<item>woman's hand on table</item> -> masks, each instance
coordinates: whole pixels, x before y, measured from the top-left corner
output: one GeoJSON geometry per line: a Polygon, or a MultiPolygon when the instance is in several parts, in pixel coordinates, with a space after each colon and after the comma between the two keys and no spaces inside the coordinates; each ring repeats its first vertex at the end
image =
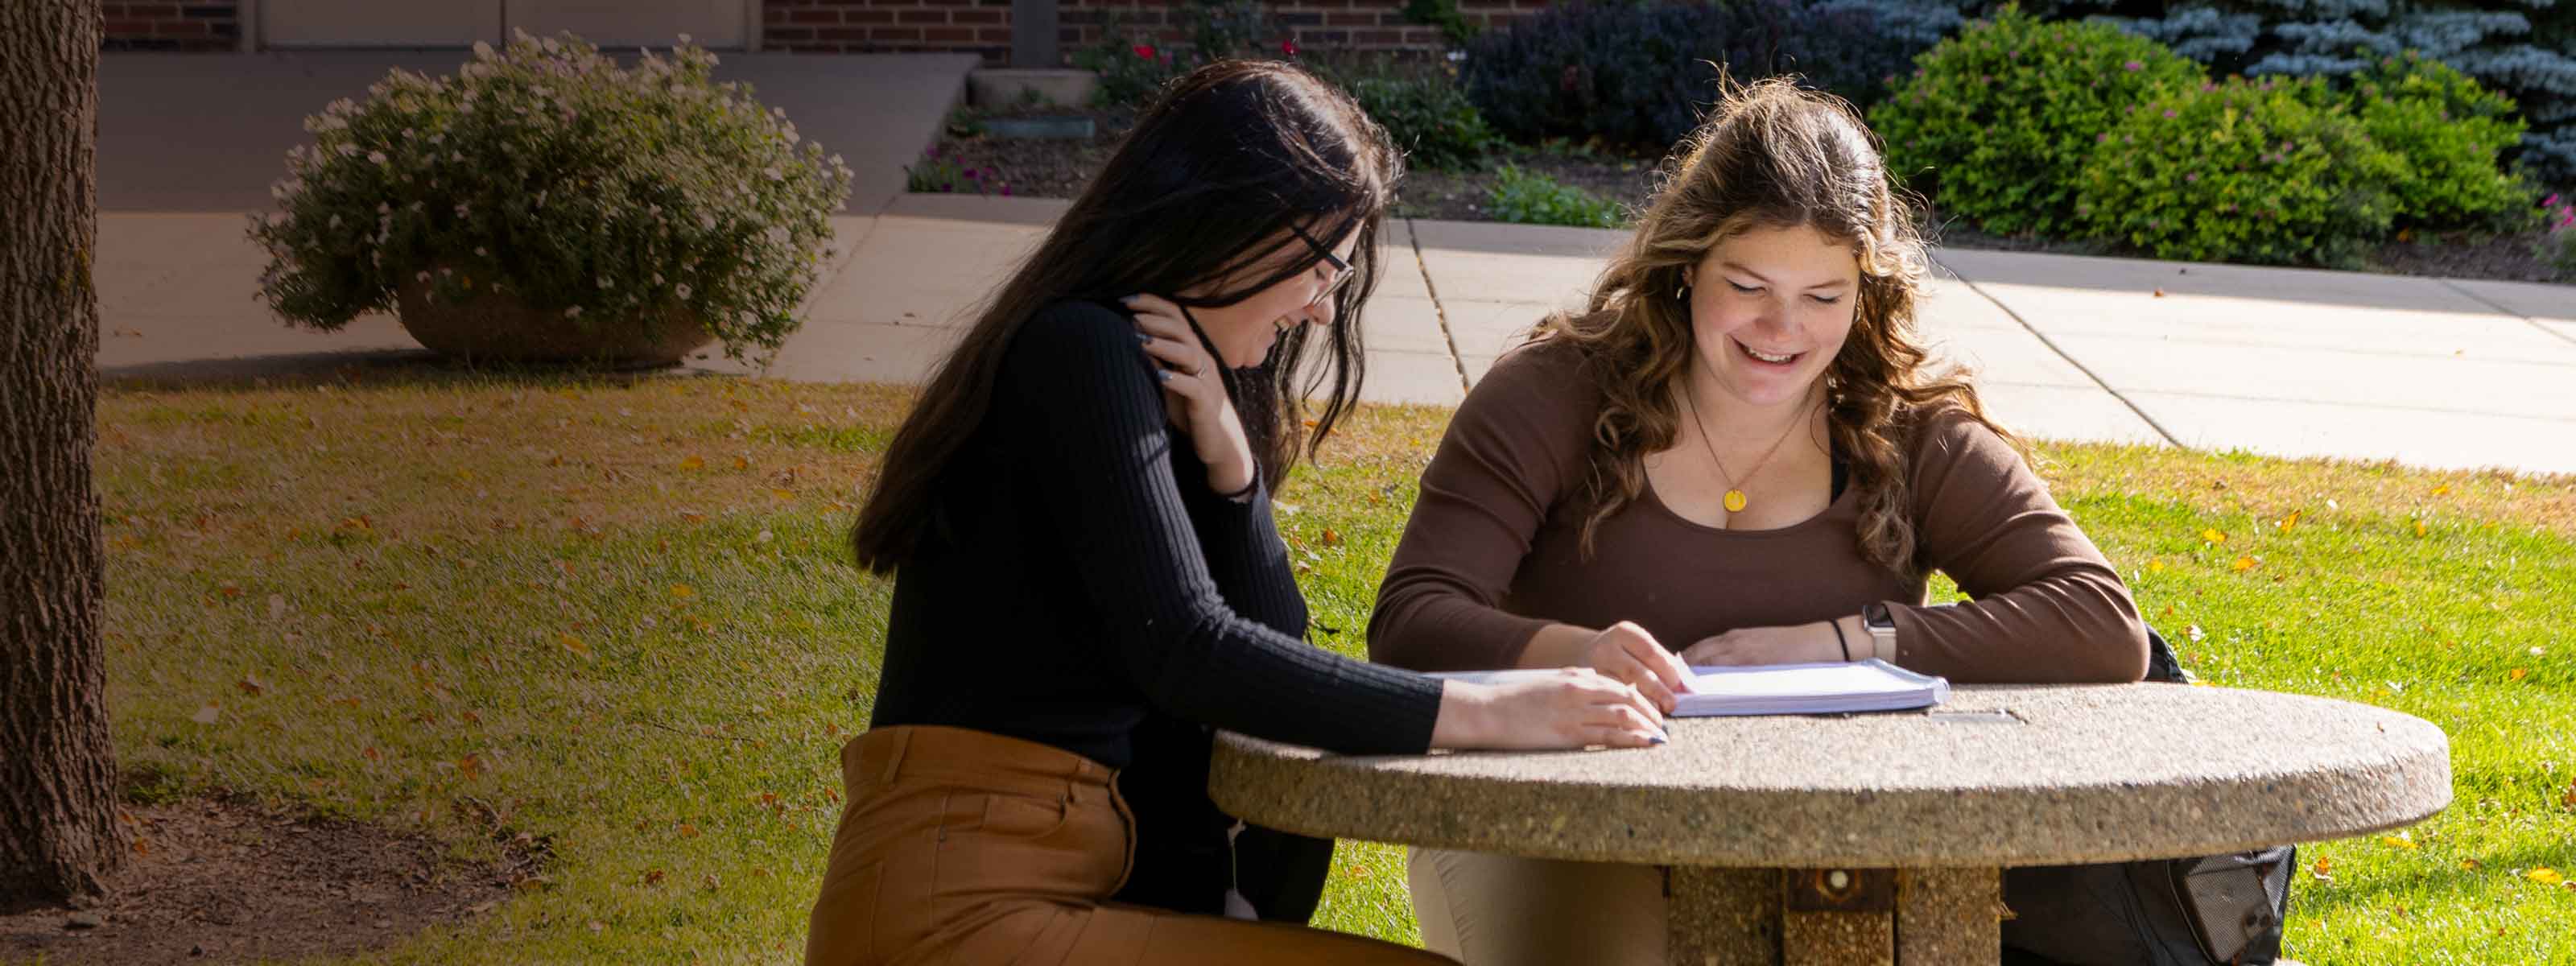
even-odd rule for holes
{"type": "MultiPolygon", "coordinates": [[[[1681,658],[1688,665],[1738,666],[1845,662],[1845,647],[1837,642],[1833,625],[1820,621],[1801,625],[1743,628],[1704,638],[1682,651],[1681,658]]],[[[1852,659],[1867,656],[1869,641],[1864,632],[1858,640],[1851,640],[1852,629],[1844,628],[1845,640],[1850,642],[1852,659]]]]}
{"type": "Polygon", "coordinates": [[[1443,696],[1431,747],[1531,750],[1601,746],[1630,748],[1661,744],[1668,740],[1660,711],[1635,688],[1585,668],[1565,668],[1542,677],[1499,684],[1481,684],[1455,680],[1444,682],[1443,696]]]}
{"type": "Polygon", "coordinates": [[[1144,352],[1155,364],[1172,425],[1188,434],[1192,446],[1206,464],[1209,488],[1218,493],[1234,493],[1246,489],[1253,480],[1255,465],[1246,433],[1224,383],[1221,365],[1203,346],[1178,305],[1160,297],[1138,294],[1121,300],[1132,314],[1144,352]]]}
{"type": "Polygon", "coordinates": [[[1584,648],[1583,663],[1609,678],[1633,686],[1660,710],[1668,714],[1676,707],[1676,694],[1688,691],[1689,668],[1681,657],[1667,649],[1642,627],[1632,622],[1622,621],[1594,635],[1584,648]]]}

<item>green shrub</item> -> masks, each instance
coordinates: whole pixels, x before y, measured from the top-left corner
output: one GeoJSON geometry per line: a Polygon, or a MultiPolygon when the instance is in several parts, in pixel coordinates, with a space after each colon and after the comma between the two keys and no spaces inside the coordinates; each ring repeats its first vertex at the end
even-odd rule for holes
{"type": "Polygon", "coordinates": [[[1498,173],[1498,178],[1489,190],[1488,209],[1502,222],[1610,228],[1622,227],[1623,221],[1617,204],[1576,187],[1564,185],[1545,175],[1506,165],[1498,173]]]}
{"type": "Polygon", "coordinates": [[[2516,145],[2525,127],[2510,99],[2487,90],[2452,67],[2413,53],[2376,59],[2342,84],[2344,103],[2375,142],[2404,160],[2395,189],[2398,225],[2436,229],[2501,227],[2525,214],[2532,192],[2502,168],[2498,154],[2516,145]]]}
{"type": "Polygon", "coordinates": [[[1363,76],[1347,82],[1346,88],[1367,113],[1387,129],[1393,141],[1413,165],[1444,170],[1478,170],[1484,167],[1487,155],[1507,144],[1487,123],[1479,110],[1467,99],[1454,80],[1444,74],[1408,76],[1363,76]]]}
{"type": "Polygon", "coordinates": [[[398,69],[372,87],[364,104],[338,99],[304,124],[315,140],[288,152],[288,176],[271,189],[283,212],[254,216],[249,235],[271,255],[259,295],[290,323],[335,331],[363,312],[392,310],[400,284],[427,282],[431,299],[464,301],[498,293],[584,328],[643,319],[688,302],[733,359],[754,348],[772,354],[797,325],[795,308],[820,271],[832,213],[848,197],[850,172],[838,155],[828,156],[739,84],[711,81],[715,56],[688,44],[627,71],[570,34],[541,40],[522,32],[500,52],[481,42],[455,76],[435,78],[398,69]]]}
{"type": "Polygon", "coordinates": [[[1524,143],[1550,137],[1603,140],[1660,154],[1699,125],[1706,107],[1720,97],[1719,66],[1739,83],[1794,72],[1803,82],[1865,106],[1880,97],[1886,82],[1958,20],[1955,10],[1898,0],[1728,0],[1724,2],[1627,2],[1623,0],[1577,0],[1552,4],[1477,38],[1467,49],[1462,86],[1496,129],[1524,143]]]}
{"type": "Polygon", "coordinates": [[[2387,236],[2397,204],[2391,192],[2401,175],[2399,159],[2372,142],[2359,122],[2327,101],[2321,81],[2266,78],[2167,91],[2102,136],[2082,174],[2078,214],[2092,234],[2133,245],[2163,259],[2354,266],[2366,247],[2387,236]]]}
{"type": "Polygon", "coordinates": [[[2193,87],[2205,80],[2199,66],[2152,42],[2097,23],[2044,23],[2007,6],[1993,21],[1979,21],[1915,59],[1918,70],[1872,114],[1871,122],[1886,144],[1890,169],[1930,195],[1943,214],[1965,216],[1993,233],[2058,235],[2075,226],[2075,183],[2101,134],[2119,124],[2141,102],[2163,87],[2193,87]]]}

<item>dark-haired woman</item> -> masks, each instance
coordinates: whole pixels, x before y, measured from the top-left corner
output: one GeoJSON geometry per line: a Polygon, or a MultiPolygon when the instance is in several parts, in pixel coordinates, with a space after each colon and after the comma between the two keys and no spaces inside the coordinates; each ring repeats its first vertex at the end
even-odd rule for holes
{"type": "Polygon", "coordinates": [[[1633,687],[1581,669],[1520,686],[1474,687],[1346,659],[1301,642],[1306,614],[1273,527],[1266,495],[1354,403],[1362,353],[1353,313],[1377,280],[1377,235],[1399,164],[1384,135],[1348,98],[1289,65],[1233,61],[1195,71],[1170,87],[966,334],[895,437],[852,537],[861,566],[896,578],[872,729],[842,749],[848,799],[809,927],[808,964],[917,963],[1441,962],[1430,955],[1360,937],[1116,902],[1140,842],[1165,831],[1130,815],[1119,779],[1148,735],[1208,726],[1351,753],[1418,753],[1434,747],[1551,748],[1661,744],[1660,714],[1633,687]],[[1300,400],[1324,398],[1308,441],[1300,400]]]}

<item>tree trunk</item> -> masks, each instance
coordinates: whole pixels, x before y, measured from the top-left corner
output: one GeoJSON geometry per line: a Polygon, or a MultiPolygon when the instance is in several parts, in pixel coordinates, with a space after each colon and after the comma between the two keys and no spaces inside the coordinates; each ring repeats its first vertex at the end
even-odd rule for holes
{"type": "Polygon", "coordinates": [[[125,858],[126,839],[116,820],[115,772],[106,708],[101,627],[104,551],[90,461],[95,439],[97,303],[92,281],[97,214],[95,185],[96,83],[102,9],[97,0],[8,0],[0,3],[0,906],[68,900],[103,892],[106,878],[125,858]]]}

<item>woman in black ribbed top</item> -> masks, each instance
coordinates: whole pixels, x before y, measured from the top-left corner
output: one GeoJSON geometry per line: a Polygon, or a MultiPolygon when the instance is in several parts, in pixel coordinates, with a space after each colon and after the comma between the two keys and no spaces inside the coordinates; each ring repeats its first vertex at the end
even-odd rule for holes
{"type": "Polygon", "coordinates": [[[1376,284],[1378,231],[1400,165],[1383,132],[1344,95],[1284,63],[1229,61],[1176,80],[962,338],[890,445],[852,538],[862,567],[896,577],[872,728],[842,750],[849,799],[810,925],[808,963],[961,962],[1417,961],[1419,951],[1292,926],[1181,913],[1305,919],[1323,875],[1322,859],[1287,836],[1241,833],[1205,798],[1209,726],[1347,753],[1419,753],[1434,747],[1554,748],[1661,744],[1661,715],[1636,689],[1582,669],[1504,687],[1448,682],[1339,656],[1302,642],[1306,617],[1266,496],[1355,403],[1362,357],[1355,311],[1376,284]]]}

